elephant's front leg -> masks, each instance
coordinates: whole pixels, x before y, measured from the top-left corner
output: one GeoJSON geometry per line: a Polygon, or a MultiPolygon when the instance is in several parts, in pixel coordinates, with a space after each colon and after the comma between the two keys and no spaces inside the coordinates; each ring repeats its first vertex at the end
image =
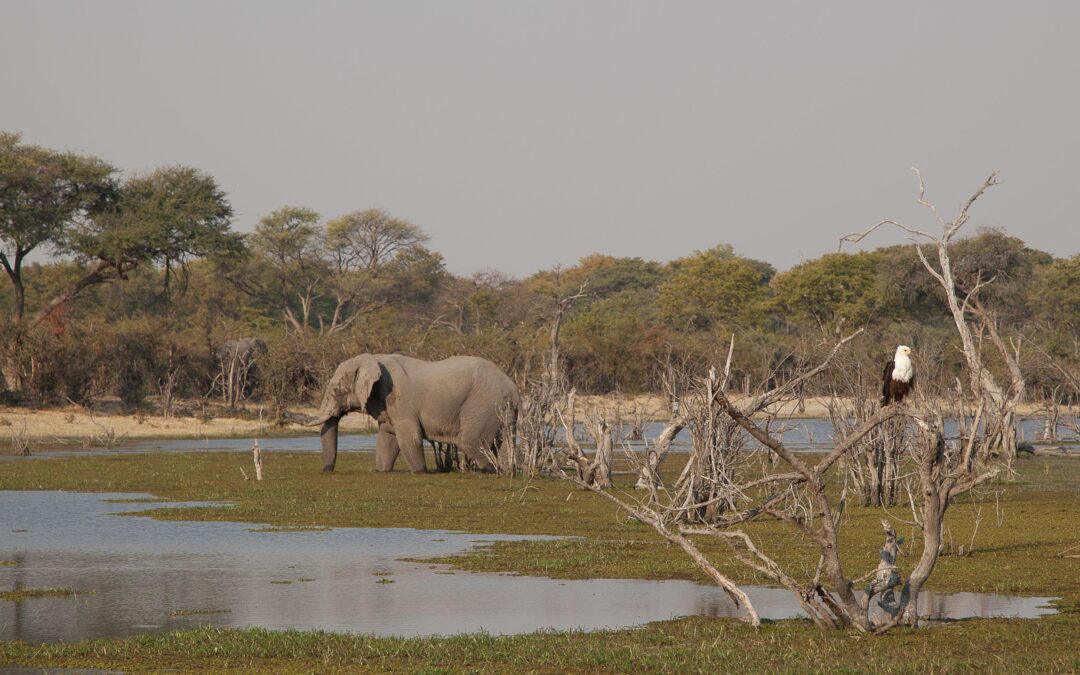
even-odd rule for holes
{"type": "Polygon", "coordinates": [[[392,471],[400,450],[397,439],[395,435],[383,429],[380,424],[380,429],[377,435],[376,441],[375,460],[375,470],[378,472],[387,472],[392,471]]]}
{"type": "Polygon", "coordinates": [[[423,433],[418,425],[395,423],[395,436],[397,444],[407,463],[412,473],[426,473],[423,444],[423,433]]]}

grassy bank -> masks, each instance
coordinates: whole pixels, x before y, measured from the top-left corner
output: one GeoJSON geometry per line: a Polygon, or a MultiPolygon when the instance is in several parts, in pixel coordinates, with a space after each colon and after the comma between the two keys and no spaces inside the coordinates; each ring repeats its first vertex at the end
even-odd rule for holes
{"type": "Polygon", "coordinates": [[[394,639],[313,632],[199,629],[165,635],[42,646],[0,642],[0,664],[149,671],[322,673],[337,672],[769,672],[1075,672],[1080,666],[1075,646],[1080,639],[1080,621],[1058,618],[1035,620],[984,620],[959,622],[931,629],[902,629],[872,640],[855,634],[827,634],[794,620],[767,624],[756,630],[732,621],[696,618],[657,623],[635,630],[582,633],[541,633],[502,637],[471,635],[448,638],[394,639]]]}
{"type": "MultiPolygon", "coordinates": [[[[903,631],[880,640],[822,633],[799,621],[778,622],[756,633],[731,621],[690,619],[606,634],[543,634],[506,638],[473,636],[436,640],[390,640],[321,634],[202,630],[163,636],[46,647],[6,644],[0,647],[4,662],[141,669],[146,666],[217,670],[226,667],[301,671],[362,668],[501,670],[534,668],[545,670],[817,669],[894,670],[986,669],[1069,670],[1079,667],[1074,646],[1080,635],[1080,563],[1069,555],[1080,540],[1080,460],[1031,457],[1019,460],[1017,479],[993,485],[980,501],[962,500],[950,512],[946,539],[954,548],[942,557],[928,587],[946,591],[982,591],[1062,597],[1060,615],[1032,621],[966,621],[931,630],[903,631]],[[969,549],[978,512],[982,517],[971,555],[956,555],[960,543],[969,549]]],[[[563,541],[498,543],[473,554],[444,561],[463,568],[572,578],[615,577],[703,579],[680,551],[659,541],[650,529],[629,521],[607,501],[552,479],[512,480],[477,474],[373,474],[370,455],[344,455],[335,474],[321,474],[315,454],[270,454],[265,457],[267,481],[244,481],[240,467],[251,473],[248,453],[126,456],[83,456],[65,459],[35,459],[0,465],[0,489],[61,489],[75,491],[144,492],[172,500],[212,500],[236,504],[230,508],[161,509],[151,514],[166,519],[229,520],[281,526],[405,526],[489,533],[551,534],[579,536],[563,541]]],[[[849,506],[842,537],[844,563],[859,574],[876,566],[883,510],[849,506]]],[[[765,548],[794,570],[814,569],[816,552],[794,545],[784,527],[763,522],[752,527],[765,548]]],[[[737,564],[723,563],[719,567],[744,583],[762,582],[737,564]]],[[[909,515],[899,507],[892,516],[903,534],[912,537],[900,520],[909,515]]],[[[915,563],[910,554],[900,559],[903,568],[915,563]]]]}

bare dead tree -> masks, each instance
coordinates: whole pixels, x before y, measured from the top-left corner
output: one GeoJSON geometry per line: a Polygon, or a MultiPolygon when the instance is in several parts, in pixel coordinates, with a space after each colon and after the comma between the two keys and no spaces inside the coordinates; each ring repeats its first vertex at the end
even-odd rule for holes
{"type": "Polygon", "coordinates": [[[27,422],[24,415],[17,425],[5,417],[0,417],[0,426],[4,426],[8,428],[10,435],[10,444],[11,450],[10,454],[17,456],[29,456],[31,453],[31,447],[29,434],[27,430],[27,422]]]}
{"type": "Polygon", "coordinates": [[[652,415],[647,405],[641,401],[634,401],[629,412],[630,416],[630,428],[626,436],[629,441],[640,441],[644,440],[645,429],[652,415]]]}
{"type": "Polygon", "coordinates": [[[614,448],[614,440],[611,426],[602,412],[597,411],[590,417],[586,426],[594,440],[596,450],[591,468],[593,484],[601,488],[610,488],[612,484],[611,477],[614,448]]]}
{"type": "Polygon", "coordinates": [[[650,444],[647,438],[643,439],[646,443],[646,456],[638,471],[638,479],[635,487],[642,489],[654,489],[660,485],[660,467],[668,455],[672,444],[677,436],[685,427],[686,422],[681,413],[679,400],[672,396],[672,415],[668,424],[654,441],[650,444]]]}
{"type": "Polygon", "coordinates": [[[177,346],[173,344],[168,347],[166,369],[164,375],[157,378],[156,383],[163,418],[167,419],[171,417],[174,406],[174,393],[183,368],[177,362],[177,346]]]}
{"type": "Polygon", "coordinates": [[[669,422],[653,442],[643,435],[642,439],[645,443],[645,458],[638,470],[638,479],[635,487],[639,489],[654,489],[660,486],[660,467],[666,458],[675,439],[685,427],[685,420],[682,415],[680,396],[688,389],[688,383],[692,376],[687,368],[679,367],[669,359],[659,370],[658,376],[670,409],[669,422]]]}
{"type": "Polygon", "coordinates": [[[527,370],[518,385],[522,393],[520,406],[513,424],[504,424],[503,429],[513,429],[516,433],[516,438],[502,444],[507,450],[501,459],[492,454],[490,458],[500,474],[512,476],[520,472],[528,476],[534,476],[545,470],[554,460],[555,439],[560,426],[558,407],[566,395],[566,382],[559,364],[559,343],[562,321],[565,314],[576,301],[588,295],[585,291],[588,284],[586,279],[577,291],[557,299],[550,327],[550,344],[547,361],[543,366],[543,375],[538,378],[530,377],[527,370]]]}
{"type": "Polygon", "coordinates": [[[1080,369],[1068,362],[1055,357],[1033,341],[1031,351],[1040,367],[1051,372],[1060,379],[1060,384],[1056,385],[1051,394],[1043,403],[1045,417],[1044,428],[1040,440],[1047,443],[1055,444],[1059,442],[1060,429],[1064,428],[1072,431],[1072,440],[1080,440],[1080,426],[1077,422],[1077,416],[1074,411],[1074,402],[1080,399],[1080,369]],[[1063,405],[1066,412],[1062,415],[1063,405]]]}
{"type": "Polygon", "coordinates": [[[723,543],[730,556],[792,592],[811,620],[822,628],[853,628],[865,632],[883,632],[901,623],[917,623],[918,595],[934,567],[941,548],[944,516],[953,498],[996,476],[997,469],[979,470],[973,458],[979,442],[977,425],[971,428],[972,435],[948,448],[945,444],[942,415],[926,405],[915,409],[915,402],[879,408],[839,438],[824,457],[800,456],[786,447],[766,416],[755,422],[772,402],[795,399],[797,390],[825,371],[851,336],[840,341],[815,367],[805,366],[782,385],[738,406],[728,398],[715,371],[700,381],[707,398],[683,397],[684,405],[699,407],[692,415],[720,415],[710,423],[691,425],[692,434],[713,435],[719,422],[733,424],[777,461],[756,461],[757,452],[732,451],[724,457],[722,478],[701,469],[700,459],[690,458],[675,488],[667,491],[661,481],[647,483],[648,495],[601,489],[578,475],[561,472],[560,477],[601,494],[620,505],[635,519],[650,525],[667,540],[680,545],[697,565],[726,590],[730,580],[716,571],[716,567],[693,543],[693,538],[706,537],[723,543]],[[912,498],[917,506],[923,553],[905,581],[897,560],[899,543],[891,523],[884,523],[885,540],[879,565],[860,577],[848,572],[841,561],[840,531],[847,502],[846,489],[836,496],[840,461],[849,459],[866,437],[888,424],[905,420],[913,427],[910,446],[901,456],[906,464],[900,470],[910,473],[919,484],[912,498]],[[813,572],[797,572],[781,564],[780,556],[758,543],[742,525],[760,519],[779,521],[789,527],[792,541],[814,548],[820,560],[813,572]],[[715,491],[693,493],[677,488],[694,471],[714,480],[715,491]],[[861,595],[855,592],[858,583],[869,580],[861,595]],[[708,512],[710,504],[724,506],[708,512]]]}
{"type": "Polygon", "coordinates": [[[919,181],[918,204],[928,209],[941,227],[940,236],[891,219],[881,221],[865,231],[846,235],[840,239],[840,244],[860,241],[881,227],[895,227],[907,233],[924,267],[944,290],[948,306],[961,341],[972,392],[986,401],[986,408],[991,418],[988,423],[996,432],[982,439],[985,445],[1003,449],[1010,458],[1015,455],[1016,441],[1015,412],[1025,393],[1025,381],[1019,366],[1019,342],[1008,347],[997,332],[996,317],[979,302],[979,291],[995,280],[979,278],[969,289],[962,289],[954,274],[950,246],[953,239],[968,221],[970,208],[990,188],[998,184],[998,172],[993,172],[973,194],[966,199],[953,219],[947,219],[926,196],[924,180],[918,168],[912,167],[919,181]],[[1008,387],[1002,387],[984,363],[980,344],[986,332],[1006,365],[1010,379],[1008,387]],[[924,245],[932,246],[937,255],[937,266],[933,265],[924,254],[924,245]]]}
{"type": "Polygon", "coordinates": [[[163,418],[167,419],[171,417],[174,407],[174,396],[175,388],[180,376],[181,370],[179,366],[168,370],[163,377],[159,378],[156,383],[158,389],[159,397],[163,418]]]}
{"type": "Polygon", "coordinates": [[[730,368],[730,360],[722,381],[715,369],[710,369],[700,388],[687,397],[683,417],[691,435],[691,453],[683,471],[674,485],[675,503],[681,506],[681,518],[687,522],[712,522],[722,514],[736,507],[735,474],[744,446],[745,437],[734,423],[723,415],[716,398],[726,386],[730,368]]]}
{"type": "Polygon", "coordinates": [[[565,314],[577,300],[588,296],[586,289],[589,283],[587,278],[581,285],[577,291],[556,300],[556,307],[554,312],[550,330],[550,351],[548,363],[548,372],[547,377],[552,384],[561,383],[562,375],[559,363],[559,344],[561,325],[565,314]]]}
{"type": "Polygon", "coordinates": [[[597,411],[593,413],[592,418],[587,421],[586,428],[593,437],[597,448],[592,458],[586,456],[576,438],[576,421],[575,390],[568,393],[565,405],[555,409],[565,431],[566,456],[576,467],[578,479],[586,485],[601,490],[611,488],[611,468],[613,457],[613,441],[611,428],[603,414],[597,411]]]}
{"type": "MultiPolygon", "coordinates": [[[[902,421],[892,420],[867,434],[842,463],[847,475],[847,481],[863,506],[895,506],[901,497],[901,454],[911,441],[906,425],[902,421]]],[[[837,437],[846,436],[873,415],[880,406],[878,392],[881,384],[876,377],[869,377],[857,363],[836,370],[833,376],[838,388],[826,402],[831,424],[837,437]]]]}
{"type": "Polygon", "coordinates": [[[253,456],[253,461],[255,469],[256,481],[263,481],[263,469],[262,452],[257,439],[256,439],[253,444],[252,450],[253,456]]]}
{"type": "MultiPolygon", "coordinates": [[[[556,403],[556,389],[545,379],[530,381],[522,395],[516,422],[517,443],[504,443],[504,447],[513,447],[520,456],[520,466],[522,473],[528,476],[538,475],[551,461],[551,453],[554,447],[556,430],[554,418],[556,403]]],[[[504,429],[509,429],[509,425],[504,425],[504,429]]]]}

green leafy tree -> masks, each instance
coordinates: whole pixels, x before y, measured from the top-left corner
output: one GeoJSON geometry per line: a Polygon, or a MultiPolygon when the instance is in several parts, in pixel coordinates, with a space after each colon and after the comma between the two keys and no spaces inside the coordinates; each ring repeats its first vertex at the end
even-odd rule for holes
{"type": "Polygon", "coordinates": [[[401,219],[396,218],[381,209],[367,209],[346,214],[327,223],[326,230],[327,245],[339,270],[374,269],[391,262],[398,254],[423,245],[430,239],[420,227],[401,219]]]}
{"type": "Polygon", "coordinates": [[[228,258],[238,255],[242,247],[241,236],[230,231],[232,211],[224,193],[212,177],[194,168],[178,166],[162,168],[124,181],[115,204],[71,228],[57,245],[59,251],[71,254],[86,267],[86,273],[65,291],[48,302],[38,313],[38,318],[43,318],[90,286],[127,277],[129,273],[144,264],[159,265],[165,270],[166,286],[173,266],[184,266],[191,258],[208,257],[228,258]]]}
{"type": "Polygon", "coordinates": [[[1040,352],[1054,361],[1050,365],[1055,381],[1062,368],[1069,369],[1076,373],[1074,384],[1080,380],[1080,253],[1071,257],[1055,260],[1052,264],[1041,267],[1028,287],[1028,304],[1031,308],[1035,330],[1031,332],[1040,352]]]}
{"type": "MultiPolygon", "coordinates": [[[[940,321],[941,316],[948,311],[939,283],[933,278],[922,264],[914,247],[910,245],[898,245],[876,249],[873,254],[877,262],[877,287],[880,293],[880,313],[883,318],[899,321],[909,321],[924,325],[930,325],[940,321]]],[[[927,250],[926,255],[936,255],[931,251],[927,250]]]]}
{"type": "Polygon", "coordinates": [[[338,332],[351,326],[360,318],[388,303],[411,307],[430,304],[445,277],[445,266],[441,255],[423,246],[430,238],[419,226],[394,217],[380,209],[367,209],[346,214],[326,224],[326,257],[334,272],[330,280],[334,306],[325,328],[330,332],[338,332]]]}
{"type": "Polygon", "coordinates": [[[635,390],[647,390],[650,384],[648,380],[657,355],[664,348],[665,332],[655,312],[655,291],[629,288],[583,307],[565,326],[565,350],[567,374],[574,385],[588,391],[635,390]]]}
{"type": "Polygon", "coordinates": [[[666,276],[662,265],[653,261],[646,261],[639,257],[615,257],[594,253],[579,260],[578,264],[571,268],[552,270],[536,274],[530,280],[530,285],[539,292],[553,292],[552,286],[558,285],[565,289],[578,289],[586,280],[589,296],[583,299],[579,306],[584,306],[590,302],[595,302],[626,290],[655,289],[666,276]]]}
{"type": "Polygon", "coordinates": [[[239,288],[258,302],[267,311],[279,313],[294,330],[303,331],[317,321],[317,301],[326,294],[326,280],[332,271],[325,257],[324,232],[319,223],[320,215],[311,208],[284,206],[261,218],[254,231],[247,239],[247,256],[243,263],[228,272],[228,278],[239,288]]]}
{"type": "Polygon", "coordinates": [[[759,326],[764,320],[764,308],[768,290],[767,284],[774,270],[769,265],[735,255],[729,245],[723,245],[671,262],[672,272],[669,278],[659,286],[657,302],[662,316],[677,328],[704,329],[717,324],[727,324],[742,327],[759,326]]]}
{"type": "Polygon", "coordinates": [[[859,325],[867,323],[881,303],[881,294],[877,284],[877,262],[871,253],[834,253],[803,263],[777,275],[772,281],[774,307],[790,320],[810,322],[827,331],[837,330],[842,324],[859,325]]]}
{"type": "Polygon", "coordinates": [[[20,134],[0,132],[0,266],[4,269],[13,290],[11,317],[13,323],[20,323],[27,307],[23,271],[28,253],[44,247],[59,249],[71,234],[70,230],[83,220],[110,207],[118,196],[114,168],[98,158],[69,152],[59,152],[32,145],[22,144],[20,134]]]}
{"type": "Polygon", "coordinates": [[[1031,316],[1031,307],[1027,301],[1026,288],[1038,267],[1050,264],[1054,260],[1049,254],[1027,247],[1023,241],[996,228],[982,228],[973,236],[958,240],[953,244],[951,253],[955,262],[953,271],[960,291],[965,294],[980,286],[977,296],[980,303],[1008,324],[1019,326],[1031,316]]]}

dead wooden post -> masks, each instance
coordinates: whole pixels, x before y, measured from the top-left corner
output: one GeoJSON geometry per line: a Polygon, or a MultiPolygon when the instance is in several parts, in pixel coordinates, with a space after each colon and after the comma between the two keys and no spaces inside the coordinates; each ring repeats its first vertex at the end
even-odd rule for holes
{"type": "Polygon", "coordinates": [[[256,440],[253,445],[252,452],[253,450],[253,457],[256,474],[256,480],[260,482],[263,478],[263,468],[261,452],[258,440],[256,440]]]}
{"type": "Polygon", "coordinates": [[[594,484],[602,489],[611,488],[611,468],[613,456],[613,439],[611,427],[602,415],[596,426],[595,439],[597,447],[593,463],[595,467],[594,476],[594,484]]]}

